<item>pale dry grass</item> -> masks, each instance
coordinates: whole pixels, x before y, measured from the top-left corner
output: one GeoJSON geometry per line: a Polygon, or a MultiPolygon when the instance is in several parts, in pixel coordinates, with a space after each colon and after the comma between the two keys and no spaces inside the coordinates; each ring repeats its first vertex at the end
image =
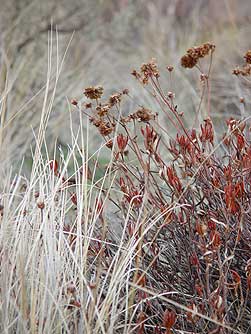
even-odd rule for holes
{"type": "MultiPolygon", "coordinates": [[[[128,269],[132,261],[134,249],[123,237],[117,245],[100,238],[100,228],[105,234],[106,226],[102,227],[97,211],[93,205],[102,193],[103,180],[98,188],[93,181],[89,185],[85,168],[80,172],[80,166],[88,166],[88,152],[89,132],[83,133],[84,125],[80,118],[80,126],[76,134],[70,129],[72,141],[66,158],[62,156],[60,162],[60,174],[57,178],[51,168],[46,139],[46,130],[54,96],[48,96],[47,92],[56,88],[56,83],[52,88],[50,83],[51,71],[49,56],[46,91],[38,134],[34,135],[36,143],[31,174],[27,179],[9,172],[2,184],[1,199],[2,211],[0,233],[1,255],[1,288],[0,329],[2,333],[113,333],[115,327],[119,326],[118,319],[126,307],[125,299],[121,300],[121,291],[126,288],[128,277],[128,269]],[[95,255],[89,255],[90,243],[98,242],[109,243],[114,253],[113,260],[107,272],[103,268],[102,249],[95,255]],[[72,174],[67,176],[69,161],[73,161],[74,167],[72,174]],[[78,205],[74,207],[70,194],[76,193],[78,205]],[[73,176],[77,183],[72,187],[66,183],[73,176]],[[74,238],[74,244],[69,243],[70,238],[74,238]]],[[[60,66],[59,65],[55,82],[58,78],[60,66]]]]}

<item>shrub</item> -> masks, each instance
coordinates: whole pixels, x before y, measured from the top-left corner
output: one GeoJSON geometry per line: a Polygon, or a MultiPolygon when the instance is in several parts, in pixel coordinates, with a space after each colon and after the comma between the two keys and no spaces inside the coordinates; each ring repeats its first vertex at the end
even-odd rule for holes
{"type": "MultiPolygon", "coordinates": [[[[103,137],[107,147],[111,150],[113,158],[111,170],[114,174],[116,191],[109,192],[109,199],[116,204],[123,221],[126,239],[132,248],[133,268],[130,272],[128,283],[131,289],[125,287],[124,292],[128,302],[127,317],[122,316],[122,321],[128,332],[143,333],[218,333],[247,332],[250,327],[251,252],[250,245],[251,228],[250,221],[251,142],[248,120],[237,120],[232,118],[227,121],[227,130],[220,141],[217,141],[213,123],[210,117],[210,78],[213,55],[215,46],[209,42],[197,47],[190,48],[181,59],[181,65],[186,68],[196,67],[199,71],[202,88],[202,97],[207,99],[207,117],[198,129],[187,129],[183,114],[176,105],[174,92],[165,90],[160,82],[162,78],[155,60],[142,65],[139,71],[133,69],[132,74],[152,96],[158,106],[169,121],[170,127],[166,127],[162,116],[142,105],[133,113],[124,116],[121,108],[124,98],[131,98],[129,90],[114,94],[108,100],[102,99],[103,87],[90,87],[85,90],[85,95],[94,100],[83,107],[74,101],[73,105],[78,106],[103,137]],[[178,134],[167,142],[166,137],[173,132],[174,128],[178,134]],[[209,62],[201,59],[209,55],[209,62]]],[[[174,71],[172,66],[167,66],[167,75],[172,76],[174,71]]],[[[250,51],[245,57],[248,66],[250,51]]],[[[249,75],[240,71],[236,75],[249,75]]],[[[197,124],[199,109],[195,118],[197,124]]]]}

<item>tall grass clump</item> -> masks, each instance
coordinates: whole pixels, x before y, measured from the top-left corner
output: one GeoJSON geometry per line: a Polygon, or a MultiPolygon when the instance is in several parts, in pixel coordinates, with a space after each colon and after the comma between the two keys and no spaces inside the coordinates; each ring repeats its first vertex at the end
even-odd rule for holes
{"type": "MultiPolygon", "coordinates": [[[[173,81],[176,69],[169,64],[162,74],[155,59],[143,64],[139,70],[133,70],[132,74],[152,100],[153,108],[141,104],[131,113],[125,103],[134,99],[129,89],[119,90],[105,98],[103,86],[91,86],[83,89],[83,99],[71,99],[70,114],[79,116],[79,128],[75,131],[70,123],[71,142],[66,152],[57,148],[53,157],[47,148],[46,131],[54,96],[48,103],[46,96],[34,153],[31,177],[13,176],[10,172],[3,182],[1,194],[0,256],[1,260],[0,281],[1,304],[0,313],[0,331],[4,333],[167,333],[249,333],[251,312],[250,297],[251,281],[250,218],[251,145],[249,119],[228,119],[225,133],[217,134],[211,117],[211,77],[215,45],[209,42],[189,49],[181,59],[181,67],[198,72],[201,97],[193,118],[178,107],[173,81]],[[88,149],[94,132],[103,139],[103,143],[94,154],[88,149]],[[105,163],[101,158],[101,151],[109,156],[105,163]],[[206,119],[199,125],[202,116],[206,119]],[[195,124],[191,129],[186,124],[195,124]]],[[[249,84],[250,66],[250,52],[246,53],[244,67],[235,69],[232,73],[243,78],[243,85],[249,84]]]]}

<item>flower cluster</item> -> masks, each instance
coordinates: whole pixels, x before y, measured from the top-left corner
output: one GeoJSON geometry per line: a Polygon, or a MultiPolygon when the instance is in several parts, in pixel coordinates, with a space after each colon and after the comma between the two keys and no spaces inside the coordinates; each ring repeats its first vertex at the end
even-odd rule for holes
{"type": "Polygon", "coordinates": [[[236,67],[233,71],[232,73],[237,76],[241,75],[242,76],[244,77],[249,76],[251,75],[251,66],[250,64],[246,64],[241,67],[236,67]]]}
{"type": "Polygon", "coordinates": [[[96,119],[91,117],[90,119],[91,123],[92,123],[97,127],[99,131],[102,136],[107,136],[113,132],[114,130],[115,125],[116,124],[105,121],[100,118],[96,119]]]}
{"type": "MultiPolygon", "coordinates": [[[[114,115],[112,112],[112,108],[116,106],[119,108],[123,95],[129,95],[129,90],[125,89],[121,92],[115,93],[110,96],[106,102],[102,102],[102,100],[98,100],[102,97],[103,92],[103,88],[99,86],[94,87],[87,87],[84,91],[85,96],[89,98],[97,101],[96,107],[91,103],[85,103],[84,105],[85,109],[91,109],[92,113],[90,117],[90,121],[94,126],[98,128],[101,135],[104,136],[108,136],[114,131],[116,123],[114,115]]],[[[132,121],[138,121],[147,123],[152,120],[157,116],[151,110],[146,108],[142,106],[139,109],[125,117],[122,116],[120,119],[121,124],[126,124],[132,121]]],[[[147,67],[149,64],[149,72],[154,70],[156,74],[156,70],[152,62],[147,65],[147,64],[142,65],[145,75],[147,75],[147,67]]],[[[78,103],[74,98],[71,102],[73,106],[78,106],[78,103]]],[[[106,144],[108,147],[112,147],[110,142],[106,144]]]]}
{"type": "Polygon", "coordinates": [[[204,58],[206,56],[211,52],[212,53],[215,49],[215,45],[211,43],[204,43],[204,44],[194,47],[188,49],[186,53],[181,59],[181,66],[187,68],[193,68],[196,64],[197,66],[198,61],[200,58],[204,58]]]}
{"type": "Polygon", "coordinates": [[[132,119],[136,119],[140,121],[141,122],[148,122],[153,119],[155,118],[155,116],[150,109],[149,109],[142,107],[139,109],[134,113],[129,116],[132,119]]]}
{"type": "Polygon", "coordinates": [[[137,79],[144,85],[148,84],[149,80],[150,79],[154,77],[155,78],[159,78],[160,75],[159,72],[156,61],[155,59],[151,59],[151,61],[147,63],[142,64],[139,73],[137,70],[133,70],[131,74],[137,79]]]}
{"type": "Polygon", "coordinates": [[[110,107],[115,106],[115,105],[120,103],[121,101],[121,99],[122,93],[116,93],[118,94],[114,94],[110,96],[108,102],[110,107]]]}
{"type": "Polygon", "coordinates": [[[92,87],[85,88],[84,93],[85,96],[90,99],[96,100],[102,97],[103,93],[103,87],[101,86],[95,86],[97,87],[90,86],[92,87]]]}
{"type": "Polygon", "coordinates": [[[233,69],[232,73],[237,76],[241,76],[246,77],[251,75],[251,50],[248,50],[244,56],[243,58],[244,58],[246,63],[242,66],[241,67],[237,66],[235,69],[233,69]]]}
{"type": "MultiPolygon", "coordinates": [[[[101,135],[105,137],[110,135],[114,131],[115,127],[115,122],[114,117],[111,113],[111,109],[116,106],[119,106],[123,95],[128,95],[130,90],[125,89],[121,92],[115,93],[110,96],[106,102],[103,102],[101,99],[104,90],[102,86],[92,86],[84,89],[84,94],[87,98],[92,100],[96,100],[96,107],[94,102],[88,102],[83,104],[84,110],[90,110],[92,114],[90,115],[88,114],[90,121],[95,127],[97,127],[101,135]]],[[[70,103],[74,106],[80,105],[76,99],[72,99],[70,103]]]]}
{"type": "Polygon", "coordinates": [[[247,64],[251,64],[251,50],[248,50],[245,55],[244,58],[247,64]]]}

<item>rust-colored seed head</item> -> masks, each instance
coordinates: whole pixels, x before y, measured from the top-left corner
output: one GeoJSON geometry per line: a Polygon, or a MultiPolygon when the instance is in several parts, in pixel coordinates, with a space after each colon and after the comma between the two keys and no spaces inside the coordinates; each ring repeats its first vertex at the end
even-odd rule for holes
{"type": "Polygon", "coordinates": [[[96,107],[96,110],[98,114],[100,117],[104,117],[108,113],[110,109],[110,105],[106,104],[108,105],[100,105],[96,107]]]}
{"type": "Polygon", "coordinates": [[[135,114],[134,114],[138,120],[144,122],[149,122],[152,118],[153,120],[154,116],[151,111],[152,110],[147,109],[143,107],[138,110],[137,110],[135,114]]]}
{"type": "Polygon", "coordinates": [[[148,63],[146,63],[142,64],[141,69],[142,74],[144,74],[146,76],[153,76],[158,77],[159,75],[159,71],[157,67],[157,64],[155,59],[153,59],[148,63]]]}
{"type": "Polygon", "coordinates": [[[101,123],[98,128],[99,128],[99,131],[101,135],[106,136],[107,136],[113,132],[114,128],[114,127],[107,123],[103,122],[101,122],[101,123]]]}
{"type": "Polygon", "coordinates": [[[212,53],[215,49],[215,45],[211,43],[205,43],[201,45],[196,47],[191,48],[187,50],[187,54],[191,55],[194,58],[202,58],[208,55],[211,50],[212,53]]]}
{"type": "Polygon", "coordinates": [[[210,52],[212,53],[215,49],[215,45],[211,43],[205,43],[201,45],[196,47],[193,47],[187,50],[186,54],[181,58],[181,65],[185,68],[193,68],[197,63],[199,59],[199,58],[203,58],[209,54],[210,52]]]}
{"type": "Polygon", "coordinates": [[[175,94],[173,92],[169,91],[167,94],[168,98],[173,99],[175,98],[175,94]]]}
{"type": "Polygon", "coordinates": [[[119,93],[115,94],[114,94],[110,96],[109,101],[109,105],[112,106],[113,106],[121,102],[121,94],[119,93]]]}
{"type": "Polygon", "coordinates": [[[103,87],[101,86],[90,86],[92,87],[85,88],[84,93],[84,94],[87,98],[95,100],[101,98],[101,97],[103,93],[103,87]]]}
{"type": "Polygon", "coordinates": [[[77,106],[78,105],[78,101],[76,99],[72,99],[71,102],[72,105],[77,106]]]}
{"type": "Polygon", "coordinates": [[[244,58],[246,62],[246,63],[251,64],[251,50],[248,50],[245,55],[244,58]]]}
{"type": "Polygon", "coordinates": [[[107,148],[112,149],[113,145],[113,140],[111,139],[106,142],[106,147],[109,147],[107,148]]]}
{"type": "Polygon", "coordinates": [[[198,59],[195,58],[188,54],[184,55],[181,59],[181,66],[185,68],[192,68],[197,64],[198,60],[198,59]]]}
{"type": "Polygon", "coordinates": [[[167,70],[170,72],[172,72],[174,68],[173,66],[167,66],[167,70]]]}
{"type": "Polygon", "coordinates": [[[131,72],[131,76],[132,74],[135,78],[139,80],[141,77],[140,73],[136,70],[135,69],[131,72]]]}
{"type": "Polygon", "coordinates": [[[86,103],[85,106],[86,109],[88,109],[92,108],[92,103],[86,103]]]}
{"type": "Polygon", "coordinates": [[[102,121],[100,118],[96,118],[92,117],[90,119],[91,124],[92,122],[95,127],[99,127],[101,125],[102,121]]]}
{"type": "Polygon", "coordinates": [[[237,67],[231,72],[235,75],[238,76],[240,75],[246,77],[246,76],[250,76],[251,74],[251,65],[247,63],[246,65],[245,65],[240,68],[241,67],[237,67]]]}
{"type": "Polygon", "coordinates": [[[240,67],[235,67],[237,68],[233,69],[232,74],[236,75],[236,76],[240,75],[241,71],[239,68],[240,67]]]}

